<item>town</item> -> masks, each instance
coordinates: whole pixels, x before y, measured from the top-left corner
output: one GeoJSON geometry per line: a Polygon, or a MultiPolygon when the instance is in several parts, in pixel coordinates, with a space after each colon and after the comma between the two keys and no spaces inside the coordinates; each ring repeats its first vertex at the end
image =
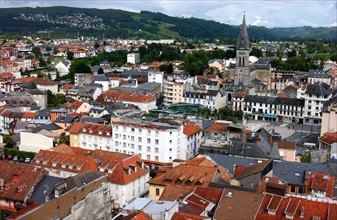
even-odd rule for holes
{"type": "MultiPolygon", "coordinates": [[[[216,39],[208,41],[165,39],[114,39],[85,36],[58,39],[23,36],[18,39],[0,39],[0,91],[0,219],[112,219],[116,220],[139,219],[177,220],[226,219],[337,219],[337,48],[326,42],[272,41],[251,42],[247,27],[244,15],[235,44],[227,44],[216,39]]],[[[14,19],[18,21],[40,21],[86,28],[105,28],[100,18],[78,13],[52,18],[42,14],[22,14],[14,19]],[[72,23],[73,16],[79,18],[79,23],[72,23]]]]}

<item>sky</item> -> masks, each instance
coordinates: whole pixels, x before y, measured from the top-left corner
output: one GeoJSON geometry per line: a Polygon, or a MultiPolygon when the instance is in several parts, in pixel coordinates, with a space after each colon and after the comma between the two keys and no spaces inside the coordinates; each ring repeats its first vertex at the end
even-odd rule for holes
{"type": "Polygon", "coordinates": [[[325,27],[337,26],[337,0],[331,0],[260,0],[258,1],[252,0],[156,0],[76,0],[78,1],[71,0],[0,0],[0,8],[21,7],[30,7],[67,6],[85,8],[112,9],[118,9],[135,12],[139,12],[143,10],[155,12],[160,12],[170,16],[183,17],[192,17],[212,20],[231,25],[239,25],[242,21],[243,14],[246,14],[246,21],[248,25],[252,25],[270,27],[298,27],[302,26],[325,27]]]}

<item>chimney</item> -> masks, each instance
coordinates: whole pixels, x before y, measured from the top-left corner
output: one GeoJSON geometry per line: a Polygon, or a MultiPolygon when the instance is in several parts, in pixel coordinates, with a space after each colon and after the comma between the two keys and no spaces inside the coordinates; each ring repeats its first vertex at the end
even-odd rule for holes
{"type": "Polygon", "coordinates": [[[44,193],[45,199],[45,203],[49,202],[49,195],[47,191],[46,190],[42,193],[44,193]]]}

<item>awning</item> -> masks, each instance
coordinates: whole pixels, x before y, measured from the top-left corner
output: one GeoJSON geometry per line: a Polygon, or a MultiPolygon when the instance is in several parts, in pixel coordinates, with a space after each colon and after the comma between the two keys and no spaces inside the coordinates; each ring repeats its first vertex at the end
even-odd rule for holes
{"type": "Polygon", "coordinates": [[[275,119],[278,117],[276,115],[264,114],[263,117],[266,118],[270,118],[275,119]]]}

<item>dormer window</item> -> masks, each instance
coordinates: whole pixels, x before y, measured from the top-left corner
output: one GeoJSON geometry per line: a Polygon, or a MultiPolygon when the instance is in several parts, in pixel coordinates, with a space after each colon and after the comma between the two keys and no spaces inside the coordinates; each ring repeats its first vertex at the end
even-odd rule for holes
{"type": "Polygon", "coordinates": [[[102,131],[100,129],[99,134],[102,135],[102,131]]]}
{"type": "Polygon", "coordinates": [[[89,132],[89,133],[93,133],[93,131],[90,127],[89,132]]]}
{"type": "Polygon", "coordinates": [[[81,129],[84,131],[82,132],[86,132],[86,128],[81,129]]]}

